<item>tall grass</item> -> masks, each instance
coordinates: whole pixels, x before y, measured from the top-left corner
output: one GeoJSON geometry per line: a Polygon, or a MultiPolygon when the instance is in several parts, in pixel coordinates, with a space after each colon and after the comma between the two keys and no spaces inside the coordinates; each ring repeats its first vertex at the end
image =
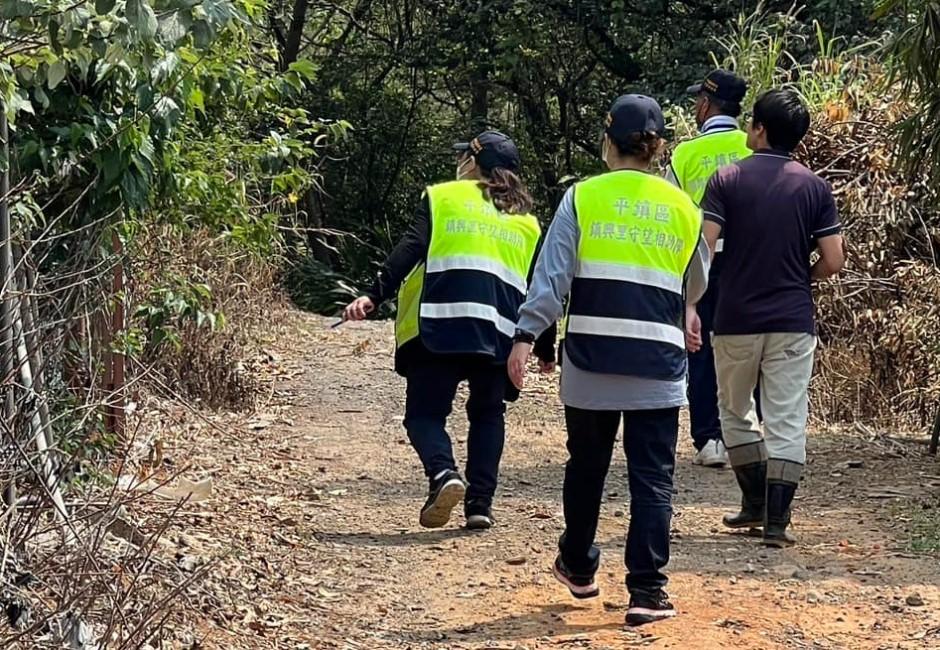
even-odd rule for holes
{"type": "Polygon", "coordinates": [[[772,88],[787,87],[799,93],[814,113],[825,112],[836,120],[848,120],[853,112],[868,106],[877,99],[883,74],[873,55],[883,46],[879,41],[868,41],[850,46],[844,37],[830,35],[818,21],[814,21],[810,32],[797,18],[802,8],[795,6],[785,13],[767,12],[762,3],[752,14],[740,14],[727,35],[714,38],[719,50],[710,54],[715,66],[735,71],[750,83],[744,106],[749,108],[760,94],[772,88]]]}
{"type": "Polygon", "coordinates": [[[799,68],[799,63],[790,52],[795,42],[802,42],[802,35],[798,33],[797,15],[799,11],[796,7],[784,14],[766,12],[762,2],[752,14],[740,14],[726,35],[714,37],[720,52],[712,52],[711,57],[716,67],[733,70],[750,84],[744,106],[751,106],[756,98],[765,90],[791,82],[791,70],[799,68]]]}

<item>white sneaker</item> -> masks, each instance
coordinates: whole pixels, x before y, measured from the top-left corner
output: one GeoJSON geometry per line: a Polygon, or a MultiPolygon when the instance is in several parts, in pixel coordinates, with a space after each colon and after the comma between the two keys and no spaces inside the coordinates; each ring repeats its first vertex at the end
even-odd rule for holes
{"type": "Polygon", "coordinates": [[[730,467],[730,462],[728,454],[727,449],[722,440],[716,440],[716,450],[721,461],[721,467],[726,468],[730,467]]]}
{"type": "Polygon", "coordinates": [[[714,440],[707,443],[693,458],[693,464],[711,468],[725,468],[728,464],[728,457],[726,448],[721,440],[714,440]]]}

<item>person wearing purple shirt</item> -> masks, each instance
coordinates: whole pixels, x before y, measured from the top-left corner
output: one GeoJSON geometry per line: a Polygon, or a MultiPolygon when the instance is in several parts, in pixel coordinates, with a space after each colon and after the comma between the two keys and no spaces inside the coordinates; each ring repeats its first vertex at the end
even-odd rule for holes
{"type": "MultiPolygon", "coordinates": [[[[730,461],[742,492],[741,512],[723,518],[729,528],[763,528],[763,541],[767,546],[786,547],[796,542],[787,531],[792,503],[806,458],[806,424],[808,416],[808,393],[816,345],[812,283],[838,274],[844,263],[843,239],[835,202],[829,184],[790,157],[809,129],[810,116],[800,97],[791,90],[770,90],[757,100],[748,129],[748,146],[756,152],[752,157],[719,170],[710,180],[702,204],[706,239],[713,251],[720,234],[724,236],[723,265],[713,329],[713,338],[721,422],[730,461]],[[759,381],[765,433],[760,430],[753,391],[759,381]],[[811,264],[811,256],[818,248],[819,259],[811,264]]],[[[688,344],[691,350],[702,344],[701,324],[693,306],[687,315],[688,344]]]]}

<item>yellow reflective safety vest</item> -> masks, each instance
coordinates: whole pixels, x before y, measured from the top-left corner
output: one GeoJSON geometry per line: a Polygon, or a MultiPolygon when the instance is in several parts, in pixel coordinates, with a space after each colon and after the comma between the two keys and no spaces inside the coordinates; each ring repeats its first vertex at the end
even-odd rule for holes
{"type": "Polygon", "coordinates": [[[408,275],[399,292],[396,325],[396,341],[398,348],[418,337],[429,351],[444,354],[486,354],[501,362],[508,359],[520,307],[526,295],[528,275],[541,233],[537,219],[533,216],[502,213],[492,204],[476,181],[454,181],[427,187],[431,216],[431,235],[427,258],[408,275]]]}
{"type": "Polygon", "coordinates": [[[697,205],[701,204],[708,182],[713,174],[720,168],[747,158],[753,153],[747,146],[747,134],[738,128],[711,131],[678,145],[672,155],[671,166],[680,186],[692,199],[697,205]]]}
{"type": "Polygon", "coordinates": [[[660,177],[633,170],[622,170],[608,173],[577,184],[574,190],[574,203],[580,231],[578,262],[570,292],[564,345],[569,361],[582,370],[663,380],[679,380],[686,374],[686,353],[683,323],[685,306],[684,295],[685,276],[701,236],[702,219],[700,210],[684,192],[660,177]]]}

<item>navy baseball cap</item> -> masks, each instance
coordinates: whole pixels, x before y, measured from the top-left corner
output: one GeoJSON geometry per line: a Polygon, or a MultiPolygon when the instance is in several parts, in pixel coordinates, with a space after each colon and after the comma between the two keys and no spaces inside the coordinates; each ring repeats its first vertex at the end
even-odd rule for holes
{"type": "Polygon", "coordinates": [[[497,167],[502,167],[514,172],[521,167],[521,159],[518,149],[512,139],[498,131],[490,130],[482,133],[469,142],[453,144],[453,150],[459,153],[470,152],[485,172],[497,167]]]}
{"type": "Polygon", "coordinates": [[[746,96],[748,86],[746,81],[732,72],[718,69],[710,72],[702,83],[691,86],[686,89],[689,94],[695,94],[704,93],[709,96],[729,103],[740,104],[746,96]]]}
{"type": "Polygon", "coordinates": [[[614,139],[623,139],[633,134],[652,132],[661,136],[665,133],[665,121],[661,107],[655,100],[647,96],[635,94],[619,96],[610,108],[607,118],[605,132],[614,139]]]}

